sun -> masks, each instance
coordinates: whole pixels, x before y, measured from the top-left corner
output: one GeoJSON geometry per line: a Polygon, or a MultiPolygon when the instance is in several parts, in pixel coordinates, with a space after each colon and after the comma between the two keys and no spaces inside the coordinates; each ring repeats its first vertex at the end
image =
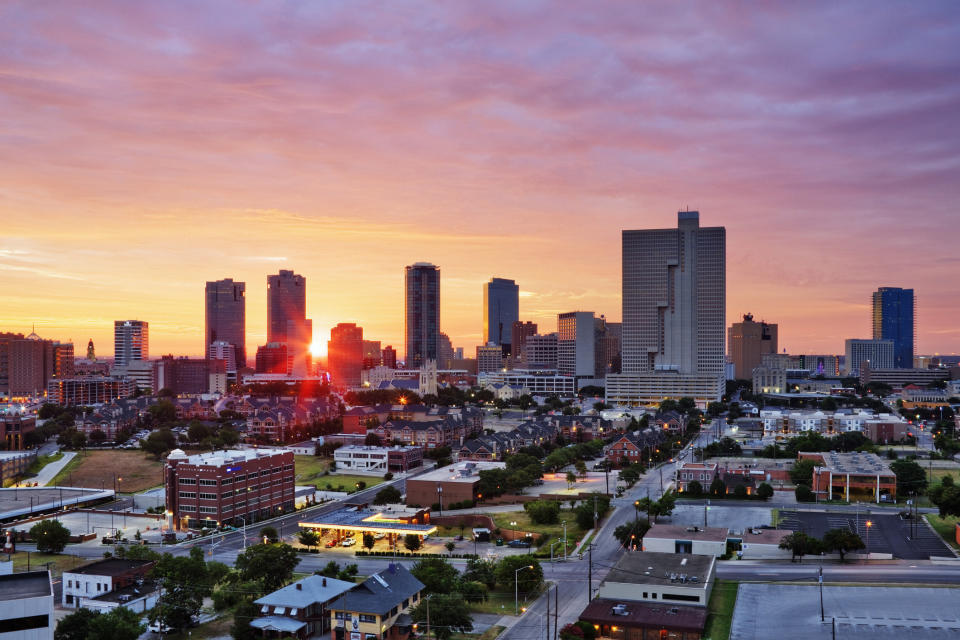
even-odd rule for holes
{"type": "Polygon", "coordinates": [[[315,341],[310,344],[309,351],[313,357],[319,357],[327,355],[327,345],[322,341],[315,341]]]}

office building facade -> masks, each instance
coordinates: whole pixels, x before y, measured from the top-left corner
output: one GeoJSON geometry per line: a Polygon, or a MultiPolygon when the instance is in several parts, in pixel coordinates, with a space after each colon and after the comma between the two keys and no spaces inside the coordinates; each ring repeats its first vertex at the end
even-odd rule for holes
{"type": "Polygon", "coordinates": [[[667,397],[692,396],[702,405],[722,398],[725,375],[725,229],[721,227],[700,227],[698,211],[683,211],[678,214],[677,229],[629,230],[622,232],[622,373],[607,377],[607,401],[618,404],[655,403],[667,397]]]}
{"type": "Polygon", "coordinates": [[[733,323],[728,332],[728,347],[730,356],[734,366],[736,379],[748,380],[752,378],[753,369],[760,366],[763,361],[763,356],[777,353],[778,347],[778,325],[767,323],[763,321],[755,322],[752,314],[743,314],[743,321],[739,323],[733,323]]]}
{"type": "Polygon", "coordinates": [[[423,261],[406,267],[405,280],[405,318],[406,364],[407,368],[419,368],[428,360],[437,360],[439,353],[440,311],[440,271],[437,266],[423,261]]]}
{"type": "Polygon", "coordinates": [[[893,368],[912,368],[915,354],[916,332],[915,320],[916,302],[913,289],[906,289],[891,287],[882,287],[872,294],[873,322],[873,340],[889,340],[893,342],[894,353],[893,368]]]}
{"type": "Polygon", "coordinates": [[[204,353],[207,353],[211,344],[217,342],[226,342],[233,346],[234,352],[233,359],[235,366],[246,367],[247,360],[245,344],[245,283],[227,279],[206,282],[205,295],[205,336],[204,353]]]}
{"type": "Polygon", "coordinates": [[[490,343],[486,345],[476,347],[477,370],[478,374],[499,371],[504,368],[503,352],[500,345],[490,343]]]}
{"type": "Polygon", "coordinates": [[[268,276],[267,306],[268,316],[268,343],[281,343],[287,345],[288,370],[295,375],[305,375],[310,371],[312,364],[309,350],[312,340],[312,322],[306,318],[306,278],[289,270],[280,270],[277,275],[268,276]]]}
{"type": "Polygon", "coordinates": [[[512,329],[514,324],[519,318],[519,288],[515,281],[501,278],[492,278],[490,282],[483,284],[483,338],[484,344],[494,344],[504,347],[504,353],[509,355],[512,342],[512,329]]]}
{"type": "Polygon", "coordinates": [[[149,360],[149,331],[148,322],[136,320],[116,320],[115,324],[114,337],[115,341],[114,354],[114,369],[123,369],[132,362],[149,360]]]}
{"type": "Polygon", "coordinates": [[[849,339],[845,340],[845,374],[849,376],[859,376],[862,364],[867,362],[872,369],[888,369],[893,368],[894,356],[894,342],[890,340],[849,339]]]}
{"type": "Polygon", "coordinates": [[[596,326],[593,312],[578,312],[562,313],[558,315],[558,337],[557,366],[558,371],[561,375],[591,378],[595,376],[596,366],[596,347],[595,332],[596,326]]]}
{"type": "Polygon", "coordinates": [[[328,369],[331,376],[332,384],[338,387],[353,387],[361,385],[361,375],[364,359],[364,350],[363,329],[354,323],[340,323],[331,329],[331,337],[328,343],[328,369]]]}

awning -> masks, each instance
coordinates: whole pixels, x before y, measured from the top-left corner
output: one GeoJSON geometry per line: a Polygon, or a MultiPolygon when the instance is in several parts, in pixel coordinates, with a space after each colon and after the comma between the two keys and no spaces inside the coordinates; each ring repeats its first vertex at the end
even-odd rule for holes
{"type": "Polygon", "coordinates": [[[294,633],[305,627],[307,623],[283,616],[268,616],[255,619],[250,622],[250,626],[259,629],[286,632],[294,633]]]}

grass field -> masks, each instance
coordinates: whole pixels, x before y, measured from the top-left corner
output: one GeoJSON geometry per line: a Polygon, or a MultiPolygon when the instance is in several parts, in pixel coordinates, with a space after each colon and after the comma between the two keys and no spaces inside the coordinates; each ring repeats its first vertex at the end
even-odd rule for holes
{"type": "Polygon", "coordinates": [[[950,469],[927,469],[927,478],[930,479],[932,472],[932,479],[931,483],[934,484],[938,483],[944,476],[951,475],[955,481],[960,480],[960,469],[956,468],[950,469]]]}
{"type": "MultiPolygon", "coordinates": [[[[50,562],[50,570],[54,577],[59,577],[62,573],[93,561],[92,559],[63,554],[50,554],[35,552],[29,552],[29,566],[31,570],[44,569],[50,562]]],[[[15,573],[27,571],[28,563],[28,552],[20,551],[12,555],[15,573]]]]}
{"type": "Polygon", "coordinates": [[[468,634],[454,633],[450,636],[450,640],[494,640],[507,628],[499,625],[495,625],[490,627],[481,634],[468,634]]]}
{"type": "Polygon", "coordinates": [[[707,640],[728,640],[736,601],[739,582],[722,580],[717,580],[712,591],[708,607],[708,616],[706,622],[705,632],[703,637],[707,640]]]}
{"type": "Polygon", "coordinates": [[[356,484],[361,481],[366,483],[366,489],[382,483],[384,481],[382,477],[378,476],[351,475],[343,474],[333,474],[317,479],[315,482],[320,490],[326,489],[328,483],[333,486],[333,490],[341,490],[351,493],[357,491],[356,484]],[[337,488],[342,486],[342,489],[337,488]]]}
{"type": "MultiPolygon", "coordinates": [[[[523,511],[496,513],[489,514],[500,529],[513,529],[562,538],[564,530],[562,524],[548,525],[534,524],[531,520],[529,514],[523,511]],[[510,524],[516,521],[516,525],[510,524]]],[[[562,509],[560,513],[560,521],[567,520],[567,540],[580,539],[585,533],[576,523],[573,513],[568,509],[562,509]]]]}
{"type": "Polygon", "coordinates": [[[956,517],[941,517],[935,514],[928,514],[924,516],[931,525],[937,532],[952,548],[960,550],[960,546],[956,541],[956,526],[959,519],[956,517]]]}
{"type": "Polygon", "coordinates": [[[295,455],[295,480],[297,484],[314,484],[322,481],[322,476],[329,468],[331,459],[322,457],[313,456],[295,455]]]}
{"type": "Polygon", "coordinates": [[[53,480],[49,486],[58,485],[100,489],[101,488],[112,489],[114,485],[114,477],[118,478],[117,484],[119,493],[134,493],[161,485],[163,481],[162,473],[163,463],[140,451],[104,450],[80,451],[53,480]]]}
{"type": "Polygon", "coordinates": [[[63,458],[63,453],[59,451],[53,454],[45,456],[39,456],[30,466],[27,470],[26,475],[28,477],[35,476],[47,465],[63,458]]]}
{"type": "Polygon", "coordinates": [[[231,627],[233,623],[233,615],[228,613],[216,619],[193,628],[175,633],[168,633],[163,635],[163,638],[170,640],[199,640],[229,637],[231,627]]]}
{"type": "MultiPolygon", "coordinates": [[[[487,600],[483,602],[479,602],[467,603],[469,610],[473,613],[495,614],[506,615],[514,615],[515,607],[514,591],[512,587],[506,590],[496,590],[489,592],[487,600]]],[[[519,600],[519,607],[523,607],[535,601],[543,591],[533,594],[527,599],[521,592],[519,600]]]]}

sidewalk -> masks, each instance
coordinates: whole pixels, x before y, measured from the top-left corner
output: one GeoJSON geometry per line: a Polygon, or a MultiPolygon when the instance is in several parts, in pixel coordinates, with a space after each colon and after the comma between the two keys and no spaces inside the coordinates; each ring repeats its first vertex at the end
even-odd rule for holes
{"type": "Polygon", "coordinates": [[[31,482],[37,482],[39,486],[47,486],[54,478],[67,464],[72,459],[76,456],[76,452],[63,452],[63,458],[47,465],[42,469],[35,478],[31,479],[31,482]]]}

